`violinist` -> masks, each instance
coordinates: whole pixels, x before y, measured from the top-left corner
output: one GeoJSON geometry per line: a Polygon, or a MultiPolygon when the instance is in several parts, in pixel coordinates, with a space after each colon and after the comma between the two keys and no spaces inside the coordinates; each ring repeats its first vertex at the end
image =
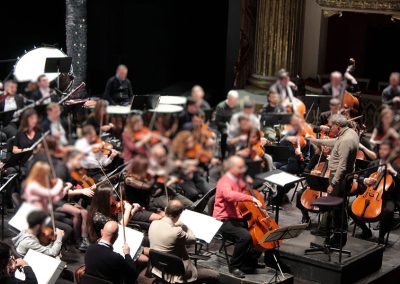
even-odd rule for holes
{"type": "MultiPolygon", "coordinates": [[[[333,196],[343,196],[343,190],[349,190],[351,185],[352,180],[345,181],[346,175],[353,172],[359,144],[359,138],[356,132],[352,129],[348,127],[348,122],[345,116],[337,114],[332,116],[331,121],[332,124],[331,131],[333,135],[337,139],[316,139],[312,137],[307,137],[312,143],[318,146],[325,146],[332,147],[329,162],[329,168],[330,172],[329,181],[330,185],[327,189],[327,193],[333,196]]],[[[330,239],[332,247],[338,247],[342,237],[342,245],[345,245],[347,238],[347,232],[342,234],[342,230],[347,230],[347,221],[342,224],[342,215],[340,210],[334,210],[332,214],[335,232],[334,237],[330,239]]],[[[346,215],[343,220],[347,220],[346,215]]]]}
{"type": "Polygon", "coordinates": [[[101,150],[103,147],[103,142],[99,140],[95,128],[91,125],[85,125],[83,128],[83,138],[78,139],[75,144],[75,148],[80,150],[86,154],[82,162],[82,167],[88,170],[88,173],[93,179],[98,180],[102,175],[100,169],[101,167],[105,167],[111,164],[114,158],[118,156],[119,153],[115,149],[106,150],[109,152],[109,156],[101,150]]]}
{"type": "Polygon", "coordinates": [[[322,112],[320,115],[319,120],[320,125],[327,125],[332,115],[338,114],[340,110],[340,101],[336,98],[331,98],[329,104],[329,111],[322,112]]]}
{"type": "Polygon", "coordinates": [[[239,118],[243,116],[248,117],[250,123],[253,128],[260,129],[260,122],[259,118],[255,115],[254,110],[254,104],[251,100],[246,100],[243,104],[243,108],[240,112],[233,114],[229,122],[228,135],[229,137],[229,133],[238,129],[239,127],[239,118]]]}
{"type": "Polygon", "coordinates": [[[175,135],[178,129],[178,126],[179,122],[178,117],[174,114],[157,114],[157,116],[155,120],[154,128],[155,128],[157,132],[159,132],[161,136],[170,139],[175,135]]]}
{"type": "MultiPolygon", "coordinates": [[[[28,176],[24,182],[24,192],[21,198],[36,207],[37,209],[47,213],[52,209],[56,208],[52,206],[64,198],[70,188],[69,186],[64,187],[63,183],[61,179],[51,180],[51,169],[48,163],[40,161],[38,161],[33,166],[28,176]]],[[[64,241],[68,238],[72,231],[71,226],[61,221],[56,220],[55,223],[58,228],[62,229],[65,233],[63,241],[64,241]]]]}
{"type": "Polygon", "coordinates": [[[277,113],[282,111],[282,108],[279,102],[280,102],[280,98],[278,93],[274,91],[269,91],[267,99],[268,100],[267,104],[264,105],[262,110],[261,115],[262,117],[264,114],[273,113],[277,113]]]}
{"type": "Polygon", "coordinates": [[[22,116],[19,129],[15,137],[14,144],[12,151],[15,154],[20,153],[26,150],[32,146],[36,142],[41,138],[42,132],[38,126],[38,116],[36,112],[33,108],[28,108],[30,109],[25,110],[22,116]]]}
{"type": "Polygon", "coordinates": [[[186,198],[178,194],[168,187],[175,181],[175,178],[171,176],[169,178],[164,174],[160,173],[151,175],[149,169],[149,162],[146,156],[138,155],[134,157],[125,178],[125,193],[127,201],[131,203],[136,202],[158,213],[152,213],[148,211],[142,211],[141,214],[148,216],[143,216],[144,222],[147,222],[161,219],[164,215],[163,211],[168,203],[168,199],[180,199],[188,203],[186,198]]]}
{"type": "Polygon", "coordinates": [[[207,182],[205,177],[198,165],[201,158],[205,153],[200,144],[196,143],[193,134],[188,131],[181,131],[176,136],[172,142],[172,153],[175,160],[175,164],[180,171],[180,176],[183,180],[182,188],[186,195],[191,201],[195,201],[210,190],[210,186],[207,182]]]}
{"type": "Polygon", "coordinates": [[[193,97],[188,97],[186,104],[185,110],[180,114],[179,119],[179,129],[182,129],[185,124],[191,122],[193,114],[197,112],[200,109],[196,101],[193,97]]]}
{"type": "Polygon", "coordinates": [[[40,125],[42,130],[45,132],[50,131],[50,134],[58,138],[61,146],[67,146],[68,144],[67,134],[68,126],[66,121],[61,118],[61,108],[59,104],[55,103],[51,103],[46,106],[47,112],[47,116],[42,121],[40,125]]]}
{"type": "MultiPolygon", "coordinates": [[[[25,104],[24,97],[17,93],[17,83],[12,80],[7,80],[4,85],[4,94],[0,98],[0,112],[15,111],[23,108],[25,104]]],[[[3,131],[7,136],[7,138],[11,138],[17,134],[18,128],[16,122],[17,119],[15,118],[7,125],[3,125],[3,131]]]]}
{"type": "Polygon", "coordinates": [[[107,110],[108,102],[104,100],[101,100],[97,101],[96,105],[93,111],[89,116],[86,122],[87,125],[92,125],[95,129],[96,133],[106,132],[110,132],[114,127],[113,123],[109,123],[109,118],[107,114],[107,110]],[[101,132],[100,130],[101,127],[101,132]]]}
{"type": "Polygon", "coordinates": [[[19,234],[11,240],[16,248],[16,250],[21,256],[25,256],[30,249],[44,254],[52,257],[56,257],[60,254],[62,246],[62,239],[64,235],[64,231],[57,228],[55,233],[56,237],[54,242],[49,245],[45,246],[41,244],[39,238],[42,233],[44,227],[46,227],[46,220],[49,216],[47,214],[41,211],[32,211],[27,217],[28,229],[19,233],[19,234]]]}
{"type": "Polygon", "coordinates": [[[239,127],[233,130],[228,132],[227,144],[230,146],[231,150],[232,153],[237,152],[237,151],[248,147],[249,138],[248,134],[249,134],[252,128],[252,126],[250,120],[247,116],[246,116],[241,115],[238,120],[239,122],[239,127]]]}
{"type": "MultiPolygon", "coordinates": [[[[383,190],[383,197],[382,195],[383,202],[381,212],[379,219],[380,224],[379,229],[379,235],[378,242],[383,245],[384,241],[384,235],[391,230],[394,211],[396,207],[400,206],[400,194],[398,191],[398,187],[400,166],[390,160],[390,156],[393,150],[392,142],[385,140],[379,146],[378,155],[378,159],[371,162],[367,168],[387,164],[387,171],[394,179],[394,184],[387,190],[383,190]],[[396,187],[393,185],[396,184],[396,187]]],[[[360,237],[363,239],[368,239],[372,237],[372,231],[365,225],[365,220],[357,218],[352,211],[350,206],[348,211],[350,216],[354,221],[362,230],[360,237]]],[[[375,180],[369,177],[375,170],[371,170],[363,173],[358,177],[358,183],[362,185],[364,189],[369,186],[374,184],[375,180]]],[[[378,171],[383,170],[383,168],[379,168],[378,171]]]]}
{"type": "Polygon", "coordinates": [[[379,144],[384,140],[389,140],[393,142],[400,138],[400,136],[396,130],[394,128],[394,111],[389,108],[384,108],[381,113],[380,115],[380,119],[378,124],[373,130],[370,140],[370,145],[375,146],[379,144]]]}

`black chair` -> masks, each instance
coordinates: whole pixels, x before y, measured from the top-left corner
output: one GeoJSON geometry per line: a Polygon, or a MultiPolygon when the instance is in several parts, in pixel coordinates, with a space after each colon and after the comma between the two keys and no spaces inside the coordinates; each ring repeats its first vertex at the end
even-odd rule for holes
{"type": "Polygon", "coordinates": [[[151,249],[149,253],[150,263],[152,267],[156,268],[161,271],[161,278],[153,273],[152,274],[156,279],[155,283],[172,283],[171,279],[167,278],[172,275],[175,276],[181,276],[185,274],[185,270],[184,265],[182,259],[174,255],[167,253],[151,249]]]}
{"type": "Polygon", "coordinates": [[[80,279],[79,284],[113,284],[112,282],[93,276],[86,274],[85,274],[80,277],[80,279]]]}
{"type": "MultiPolygon", "coordinates": [[[[326,227],[327,227],[327,233],[324,244],[319,244],[312,242],[310,244],[310,249],[305,249],[305,254],[312,252],[319,252],[317,251],[323,252],[328,255],[330,261],[332,252],[342,253],[350,256],[351,252],[346,250],[342,250],[341,248],[332,247],[330,244],[330,237],[331,233],[330,222],[330,218],[327,218],[328,220],[326,227]]],[[[335,210],[342,210],[344,199],[341,197],[331,196],[329,195],[318,198],[312,202],[312,205],[320,208],[320,213],[329,212],[335,210]]],[[[344,232],[340,232],[341,234],[344,232]]]]}
{"type": "Polygon", "coordinates": [[[193,204],[191,207],[192,210],[199,213],[203,213],[205,210],[209,202],[210,198],[212,198],[214,195],[214,199],[215,201],[215,197],[216,187],[214,187],[208,191],[202,198],[193,203],[193,204]]]}

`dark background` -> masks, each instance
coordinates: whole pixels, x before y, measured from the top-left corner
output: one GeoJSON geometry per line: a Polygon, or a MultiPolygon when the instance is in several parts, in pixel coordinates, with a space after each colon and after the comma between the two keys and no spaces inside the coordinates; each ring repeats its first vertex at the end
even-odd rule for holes
{"type": "Polygon", "coordinates": [[[328,21],[328,28],[327,47],[325,73],[328,73],[334,70],[344,71],[348,64],[348,59],[353,56],[356,61],[356,77],[371,78],[371,88],[375,88],[378,81],[387,81],[390,73],[395,70],[399,70],[400,60],[399,38],[400,32],[400,24],[397,22],[392,22],[389,15],[371,14],[344,12],[342,17],[332,16],[328,21]]]}

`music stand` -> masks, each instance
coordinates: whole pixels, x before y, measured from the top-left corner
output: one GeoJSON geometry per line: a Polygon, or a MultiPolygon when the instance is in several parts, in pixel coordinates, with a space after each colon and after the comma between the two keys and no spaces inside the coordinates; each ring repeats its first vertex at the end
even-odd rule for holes
{"type": "Polygon", "coordinates": [[[271,156],[275,162],[282,162],[287,163],[288,160],[291,156],[292,158],[292,153],[287,146],[273,145],[266,145],[265,147],[264,145],[265,152],[271,156]]]}
{"type": "MultiPolygon", "coordinates": [[[[283,187],[293,185],[298,185],[298,183],[304,180],[306,178],[293,175],[278,169],[275,170],[263,173],[256,175],[256,179],[262,180],[267,182],[271,184],[277,185],[279,187],[283,187]]],[[[276,206],[275,219],[278,224],[279,222],[279,213],[280,209],[279,206],[276,206]]]]}
{"type": "Polygon", "coordinates": [[[1,201],[1,225],[2,229],[1,230],[1,238],[3,241],[4,237],[4,220],[5,212],[6,208],[4,202],[4,190],[11,181],[13,181],[18,174],[16,173],[9,177],[5,184],[0,187],[1,201]]]}
{"type": "Polygon", "coordinates": [[[272,127],[276,125],[279,125],[290,124],[290,121],[293,114],[287,113],[264,113],[261,118],[261,123],[263,127],[268,126],[272,127]]]}
{"type": "Polygon", "coordinates": [[[325,193],[329,185],[329,178],[319,176],[305,173],[304,172],[304,176],[307,182],[308,186],[314,190],[320,191],[325,193]]]}
{"type": "MultiPolygon", "coordinates": [[[[286,239],[290,239],[298,237],[307,227],[309,225],[305,224],[301,224],[297,225],[293,225],[285,227],[281,227],[277,229],[273,230],[271,230],[265,234],[263,238],[261,239],[259,243],[270,242],[275,242],[282,241],[286,239]]],[[[275,261],[277,265],[277,269],[275,269],[275,274],[271,280],[270,279],[269,283],[278,283],[278,281],[280,281],[278,273],[278,269],[279,269],[281,276],[282,276],[284,280],[285,278],[275,254],[273,254],[274,258],[275,261]]]]}
{"type": "Polygon", "coordinates": [[[368,168],[370,162],[366,160],[356,159],[355,166],[356,170],[362,170],[368,168]]]}
{"type": "MultiPolygon", "coordinates": [[[[2,142],[3,144],[1,132],[2,133],[3,133],[4,125],[8,125],[12,120],[15,112],[17,110],[11,110],[13,111],[0,112],[0,158],[4,157],[3,156],[3,147],[2,142]]],[[[6,140],[5,142],[7,142],[6,140]]]]}
{"type": "Polygon", "coordinates": [[[149,94],[147,95],[138,95],[134,96],[131,105],[131,110],[134,111],[138,112],[136,111],[146,112],[151,109],[155,109],[157,106],[160,98],[160,94],[155,94],[153,95],[149,94]]]}
{"type": "MultiPolygon", "coordinates": [[[[72,57],[48,57],[45,62],[44,73],[67,73],[70,71],[72,62],[72,57]]],[[[59,90],[59,75],[57,78],[57,87],[59,90]]]]}
{"type": "Polygon", "coordinates": [[[325,111],[329,110],[329,102],[331,98],[332,100],[332,96],[328,95],[312,94],[306,94],[306,100],[307,98],[311,98],[314,100],[313,101],[306,116],[307,118],[308,116],[308,115],[316,104],[316,115],[315,113],[314,118],[313,122],[316,124],[318,124],[319,120],[319,116],[322,108],[324,112],[325,111]]]}
{"type": "Polygon", "coordinates": [[[62,115],[64,115],[67,117],[68,131],[68,137],[69,143],[72,143],[72,117],[73,113],[77,113],[80,108],[85,104],[86,100],[79,100],[75,103],[67,103],[65,101],[62,105],[62,115]]]}
{"type": "Polygon", "coordinates": [[[263,171],[261,166],[263,162],[262,160],[256,161],[250,160],[246,160],[246,162],[247,170],[246,175],[248,175],[253,178],[254,178],[263,171]]]}

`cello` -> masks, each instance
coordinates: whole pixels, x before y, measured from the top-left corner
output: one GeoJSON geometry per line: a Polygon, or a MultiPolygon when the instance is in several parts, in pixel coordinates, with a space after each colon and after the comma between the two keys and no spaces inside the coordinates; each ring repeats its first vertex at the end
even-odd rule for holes
{"type": "Polygon", "coordinates": [[[375,181],[372,185],[368,186],[364,194],[358,196],[354,201],[351,208],[353,213],[359,218],[366,219],[373,219],[377,218],[381,214],[382,206],[382,196],[384,191],[387,191],[394,182],[392,177],[386,170],[378,171],[371,174],[368,178],[375,180],[375,181]]]}
{"type": "Polygon", "coordinates": [[[240,212],[243,217],[247,222],[249,231],[252,237],[254,248],[258,250],[266,250],[273,249],[278,247],[282,244],[282,240],[274,242],[262,242],[263,238],[267,232],[278,229],[279,227],[275,220],[270,217],[266,210],[266,204],[264,199],[260,193],[252,188],[246,184],[248,194],[257,199],[261,202],[263,208],[260,208],[251,201],[246,201],[238,202],[238,208],[240,212]]]}

